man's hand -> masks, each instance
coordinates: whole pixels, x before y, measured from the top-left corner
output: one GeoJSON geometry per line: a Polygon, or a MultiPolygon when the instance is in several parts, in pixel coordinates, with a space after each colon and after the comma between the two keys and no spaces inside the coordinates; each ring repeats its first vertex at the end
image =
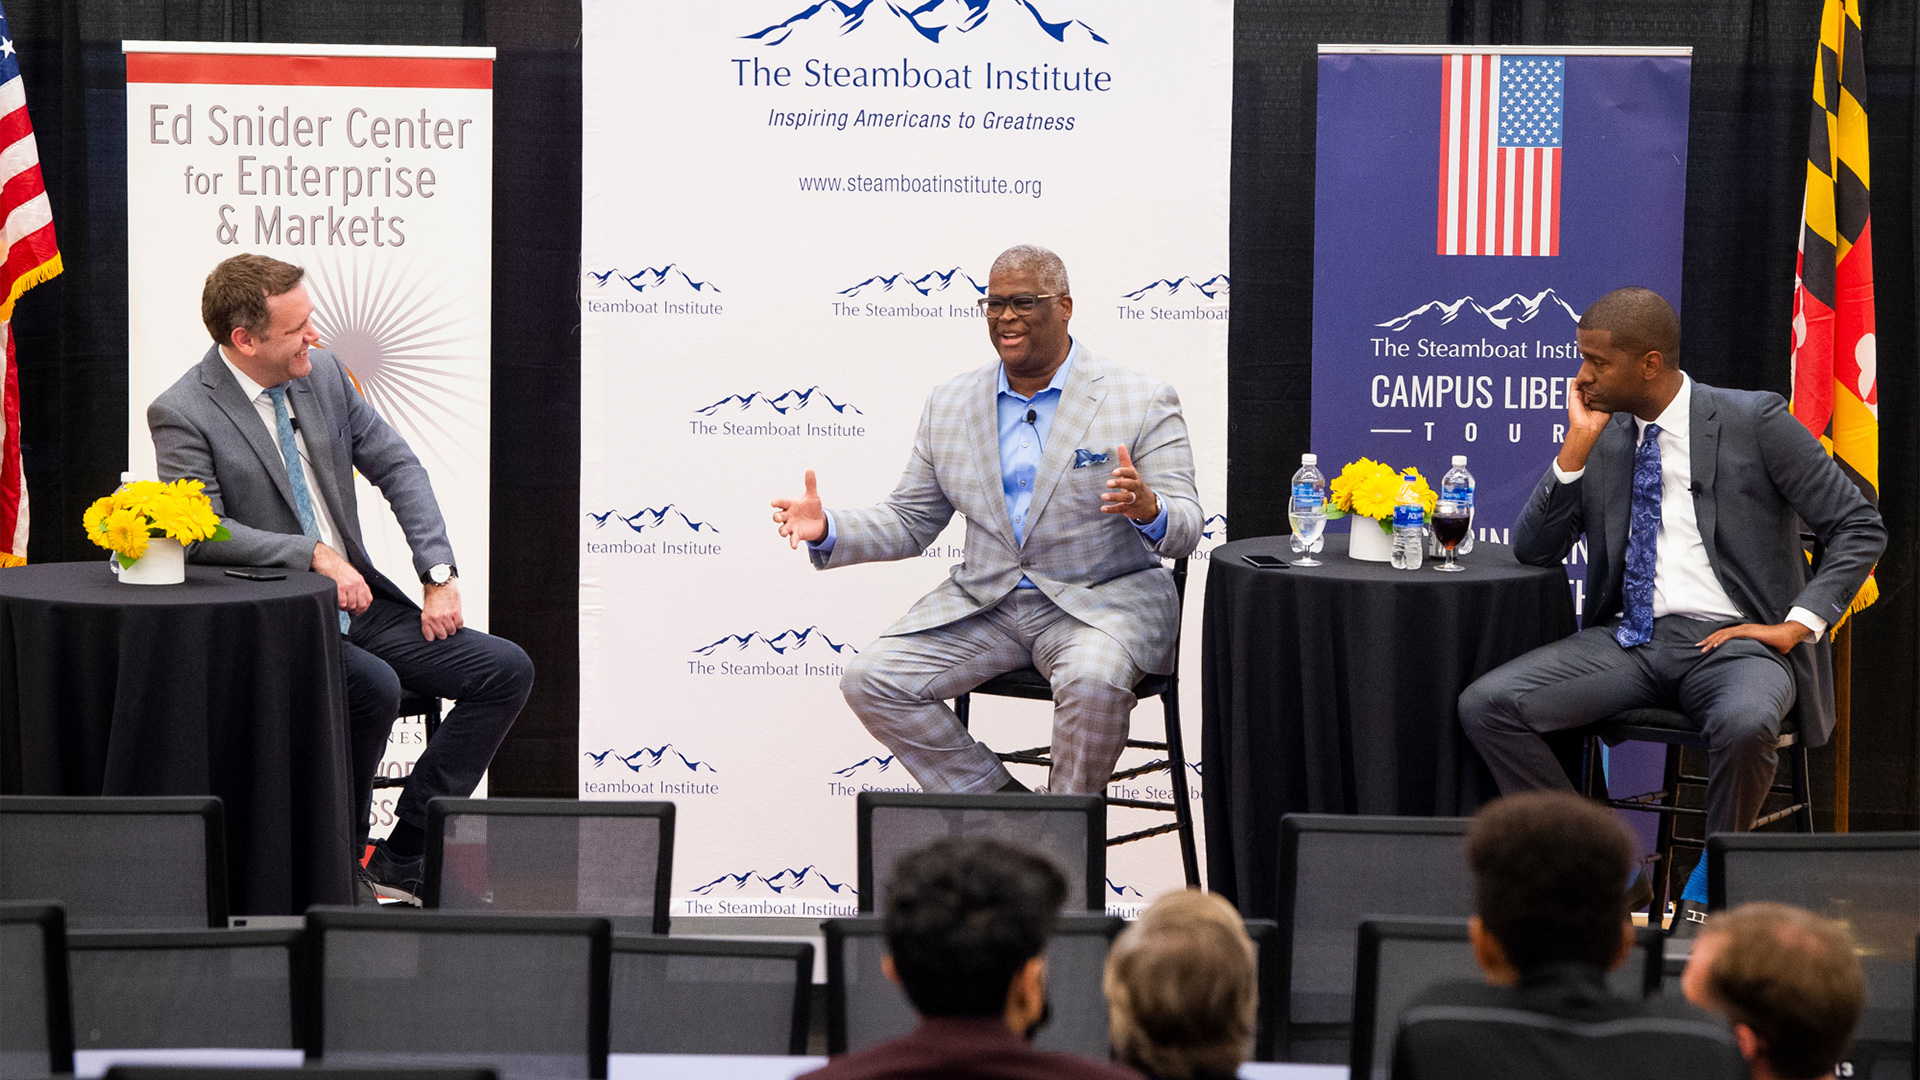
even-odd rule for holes
{"type": "Polygon", "coordinates": [[[1590,409],[1586,403],[1583,389],[1576,382],[1568,391],[1568,430],[1557,460],[1558,467],[1565,472],[1575,472],[1585,468],[1587,457],[1612,417],[1612,413],[1590,409]]]}
{"type": "Polygon", "coordinates": [[[779,524],[778,534],[790,540],[790,548],[797,548],[800,542],[817,542],[826,536],[827,528],[825,513],[817,492],[815,472],[808,470],[805,474],[805,493],[800,499],[775,499],[770,504],[775,510],[773,520],[779,524]]]}
{"type": "Polygon", "coordinates": [[[436,641],[448,638],[464,625],[457,578],[450,578],[445,583],[437,585],[429,583],[424,586],[423,609],[421,620],[423,636],[427,641],[436,641]]]}
{"type": "Polygon", "coordinates": [[[311,570],[336,580],[339,608],[353,615],[363,614],[370,606],[371,591],[363,576],[339,553],[325,544],[316,542],[312,558],[311,570]]]}
{"type": "Polygon", "coordinates": [[[1123,515],[1139,524],[1149,524],[1160,514],[1157,496],[1140,476],[1125,445],[1117,447],[1119,467],[1113,470],[1112,477],[1106,485],[1110,490],[1102,494],[1102,513],[1123,515]]]}
{"type": "Polygon", "coordinates": [[[1759,641],[1783,655],[1788,654],[1794,646],[1813,637],[1813,630],[1800,622],[1790,620],[1779,624],[1760,624],[1746,623],[1724,628],[1715,632],[1696,644],[1700,645],[1702,653],[1709,652],[1728,641],[1738,638],[1748,638],[1759,641]]]}

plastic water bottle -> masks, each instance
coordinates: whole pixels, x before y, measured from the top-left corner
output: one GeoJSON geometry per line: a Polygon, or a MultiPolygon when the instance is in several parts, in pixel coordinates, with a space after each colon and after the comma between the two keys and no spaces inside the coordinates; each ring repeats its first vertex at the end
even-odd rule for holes
{"type": "Polygon", "coordinates": [[[1317,466],[1317,455],[1307,452],[1301,456],[1301,467],[1292,477],[1289,516],[1292,531],[1291,544],[1295,553],[1304,553],[1306,557],[1296,561],[1293,565],[1307,567],[1321,565],[1312,556],[1322,548],[1326,514],[1327,482],[1317,466]]]}
{"type": "Polygon", "coordinates": [[[1447,557],[1438,569],[1451,571],[1460,569],[1454,561],[1456,555],[1470,550],[1474,495],[1474,477],[1467,471],[1465,455],[1454,455],[1450,470],[1442,476],[1432,528],[1436,553],[1447,557]]]}
{"type": "Polygon", "coordinates": [[[1418,570],[1422,564],[1424,546],[1426,537],[1424,504],[1418,492],[1418,477],[1412,469],[1402,473],[1402,484],[1395,502],[1393,521],[1392,565],[1397,569],[1418,570]]]}

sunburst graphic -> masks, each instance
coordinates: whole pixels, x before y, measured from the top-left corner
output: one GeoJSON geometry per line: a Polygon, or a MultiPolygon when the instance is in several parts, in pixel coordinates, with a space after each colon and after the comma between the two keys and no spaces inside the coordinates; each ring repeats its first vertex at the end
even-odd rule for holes
{"type": "Polygon", "coordinates": [[[470,451],[469,437],[479,433],[478,421],[455,403],[485,406],[474,392],[481,380],[461,369],[472,370],[474,355],[466,350],[472,336],[463,330],[446,289],[391,263],[366,268],[357,263],[345,268],[338,263],[310,265],[309,292],[314,305],[313,324],[320,337],[319,346],[339,356],[362,395],[410,441],[470,451]]]}

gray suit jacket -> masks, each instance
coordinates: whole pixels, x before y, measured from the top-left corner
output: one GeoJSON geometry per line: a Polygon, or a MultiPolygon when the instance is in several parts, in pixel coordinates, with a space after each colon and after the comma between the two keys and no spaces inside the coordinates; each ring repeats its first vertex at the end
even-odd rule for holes
{"type": "MultiPolygon", "coordinates": [[[[1723,589],[1749,622],[1782,623],[1791,607],[1802,607],[1833,624],[1844,613],[1885,547],[1886,535],[1881,517],[1776,394],[1716,388],[1693,382],[1689,443],[1696,515],[1712,569],[1723,589]],[[1818,572],[1810,577],[1799,530],[1803,521],[1825,548],[1818,572]]],[[[1593,449],[1582,477],[1562,485],[1550,468],[1528,500],[1513,534],[1517,559],[1540,567],[1558,564],[1583,532],[1587,538],[1589,569],[1583,622],[1593,626],[1623,611],[1623,585],[1636,431],[1632,415],[1616,414],[1593,449]]],[[[1830,639],[1795,647],[1787,658],[1797,686],[1798,731],[1811,747],[1825,744],[1835,724],[1830,639]]]]}
{"type": "Polygon", "coordinates": [[[904,635],[958,621],[998,603],[1026,576],[1063,610],[1116,638],[1139,667],[1156,674],[1170,672],[1180,613],[1172,580],[1160,559],[1187,556],[1198,543],[1203,517],[1195,489],[1193,460],[1177,395],[1166,383],[1110,365],[1082,347],[1068,374],[1037,472],[1024,544],[1016,544],[1003,493],[996,400],[999,363],[972,371],[932,390],[923,412],[909,463],[894,491],[877,507],[834,511],[836,542],[830,556],[812,555],[819,569],[917,556],[933,542],[957,510],[967,521],[964,558],[944,583],[919,601],[882,636],[904,635]],[[1072,469],[1077,448],[1110,454],[1122,442],[1167,512],[1167,530],[1158,545],[1150,543],[1127,518],[1098,512],[1114,463],[1072,469]]]}
{"type": "MultiPolygon", "coordinates": [[[[232,540],[195,544],[188,557],[196,562],[309,569],[315,542],[302,534],[282,453],[214,347],[149,406],[147,414],[161,480],[202,479],[215,509],[232,533],[232,540]]],[[[455,560],[426,471],[406,443],[364,399],[335,355],[316,348],[309,351],[313,372],[290,383],[292,411],[300,420],[317,486],[336,527],[343,555],[365,576],[375,595],[413,606],[416,601],[373,568],[362,539],[352,475],[356,468],[385,495],[410,544],[416,570],[455,560]]]]}

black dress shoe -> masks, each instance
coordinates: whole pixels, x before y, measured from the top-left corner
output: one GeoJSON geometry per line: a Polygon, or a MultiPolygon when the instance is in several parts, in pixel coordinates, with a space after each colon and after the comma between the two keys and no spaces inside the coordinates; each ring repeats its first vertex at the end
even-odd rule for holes
{"type": "Polygon", "coordinates": [[[355,880],[356,904],[360,906],[379,907],[379,900],[374,882],[363,865],[355,863],[353,869],[355,880]]]}
{"type": "Polygon", "coordinates": [[[366,865],[366,873],[373,883],[375,892],[380,899],[399,902],[418,907],[422,904],[420,896],[424,891],[424,856],[403,857],[394,855],[383,841],[377,843],[366,865]]]}
{"type": "Polygon", "coordinates": [[[1698,902],[1682,899],[1676,906],[1673,922],[1667,931],[1668,937],[1678,939],[1690,939],[1696,936],[1710,917],[1707,908],[1698,902]]]}

